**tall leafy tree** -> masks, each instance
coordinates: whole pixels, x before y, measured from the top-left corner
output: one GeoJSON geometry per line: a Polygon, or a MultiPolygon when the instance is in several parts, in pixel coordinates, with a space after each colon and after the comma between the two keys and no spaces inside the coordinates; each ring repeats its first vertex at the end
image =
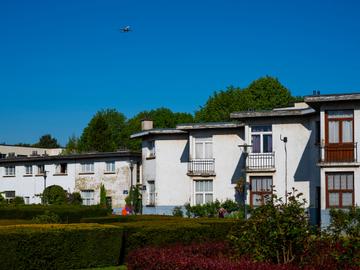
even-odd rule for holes
{"type": "Polygon", "coordinates": [[[79,138],[78,138],[74,135],[73,135],[70,137],[69,138],[64,150],[63,150],[62,154],[73,154],[78,152],[78,150],[79,138]]]}
{"type": "Polygon", "coordinates": [[[46,148],[59,148],[60,146],[55,138],[54,138],[49,134],[47,134],[40,137],[38,142],[32,145],[33,147],[46,148]]]}
{"type": "Polygon", "coordinates": [[[124,115],[114,109],[108,109],[97,112],[91,120],[88,125],[84,130],[78,142],[78,151],[82,152],[95,151],[103,152],[112,151],[116,151],[121,145],[121,132],[125,125],[125,121],[126,119],[124,115]]]}

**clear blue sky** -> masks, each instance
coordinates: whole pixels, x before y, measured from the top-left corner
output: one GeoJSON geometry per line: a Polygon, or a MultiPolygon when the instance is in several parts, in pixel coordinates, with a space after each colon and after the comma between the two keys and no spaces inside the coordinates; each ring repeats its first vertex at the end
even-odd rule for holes
{"type": "Polygon", "coordinates": [[[64,145],[71,134],[79,135],[95,112],[103,108],[115,108],[130,117],[140,111],[164,106],[176,111],[193,112],[199,108],[215,90],[225,89],[229,85],[244,87],[258,77],[266,75],[275,76],[296,95],[310,94],[315,89],[325,93],[352,92],[360,91],[360,1],[304,1],[208,0],[198,1],[192,0],[164,1],[150,0],[57,0],[52,1],[46,0],[0,0],[0,79],[1,102],[0,111],[0,142],[13,143],[34,143],[43,134],[50,133],[64,145]],[[134,31],[129,33],[121,33],[116,29],[130,24],[134,31]]]}

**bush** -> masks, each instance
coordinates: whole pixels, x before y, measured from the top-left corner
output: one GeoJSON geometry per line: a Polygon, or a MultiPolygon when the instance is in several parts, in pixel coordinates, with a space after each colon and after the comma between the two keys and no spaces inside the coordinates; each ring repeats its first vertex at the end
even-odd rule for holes
{"type": "Polygon", "coordinates": [[[238,269],[257,270],[292,270],[299,269],[294,266],[276,265],[268,263],[255,263],[244,259],[236,261],[229,259],[234,255],[227,244],[222,242],[217,243],[211,242],[199,244],[200,243],[193,244],[189,246],[179,245],[163,248],[158,248],[148,247],[136,250],[130,253],[129,253],[127,266],[129,270],[166,270],[170,269],[185,270],[234,270],[238,269]]]}
{"type": "Polygon", "coordinates": [[[70,223],[79,222],[81,218],[90,217],[97,217],[104,216],[108,215],[109,211],[107,209],[103,209],[97,206],[85,206],[55,205],[45,205],[47,206],[39,205],[0,205],[0,219],[32,219],[39,215],[43,215],[47,211],[49,211],[59,216],[59,217],[63,223],[70,223]]]}
{"type": "Polygon", "coordinates": [[[353,207],[347,210],[335,209],[330,209],[330,224],[328,228],[329,233],[336,237],[338,237],[342,235],[346,235],[350,237],[355,237],[360,238],[360,207],[353,207]]]}
{"type": "Polygon", "coordinates": [[[58,215],[55,214],[48,211],[45,211],[45,213],[37,216],[32,219],[33,223],[38,224],[54,224],[61,223],[61,221],[58,215]]]}
{"type": "Polygon", "coordinates": [[[183,217],[183,213],[182,208],[183,207],[177,206],[175,207],[174,207],[172,212],[173,216],[178,217],[183,217]]]}
{"type": "Polygon", "coordinates": [[[66,192],[61,186],[55,185],[53,185],[46,188],[43,193],[42,196],[43,203],[50,204],[58,204],[56,205],[62,204],[66,204],[67,202],[67,197],[66,192]]]}
{"type": "Polygon", "coordinates": [[[77,225],[74,224],[70,225],[26,225],[0,226],[0,264],[3,269],[74,269],[116,265],[119,264],[119,256],[121,247],[122,229],[115,226],[87,224],[77,225]]]}
{"type": "Polygon", "coordinates": [[[82,204],[82,200],[81,195],[79,192],[74,192],[72,193],[68,193],[68,197],[67,199],[69,204],[74,205],[80,205],[82,204]]]}
{"type": "Polygon", "coordinates": [[[23,197],[17,196],[12,200],[11,204],[16,205],[23,205],[25,204],[24,199],[23,197]]]}

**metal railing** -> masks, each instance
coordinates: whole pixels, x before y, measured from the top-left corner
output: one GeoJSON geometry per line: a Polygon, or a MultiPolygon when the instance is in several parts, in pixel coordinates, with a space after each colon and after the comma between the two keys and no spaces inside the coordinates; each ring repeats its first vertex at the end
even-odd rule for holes
{"type": "Polygon", "coordinates": [[[271,152],[267,153],[249,153],[246,161],[246,165],[247,169],[261,170],[262,169],[270,169],[275,168],[275,152],[271,152]]]}
{"type": "Polygon", "coordinates": [[[193,159],[188,162],[188,174],[205,175],[210,175],[215,173],[215,159],[193,159]]]}
{"type": "Polygon", "coordinates": [[[320,146],[320,161],[329,163],[330,162],[357,162],[357,143],[350,143],[352,144],[338,145],[330,145],[320,146]]]}

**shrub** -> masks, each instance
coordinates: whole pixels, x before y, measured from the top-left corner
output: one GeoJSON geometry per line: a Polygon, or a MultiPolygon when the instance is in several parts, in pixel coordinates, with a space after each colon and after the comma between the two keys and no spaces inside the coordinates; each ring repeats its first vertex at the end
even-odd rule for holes
{"type": "Polygon", "coordinates": [[[183,217],[183,213],[182,208],[183,207],[177,206],[175,207],[174,207],[172,212],[173,216],[178,217],[183,217]]]}
{"type": "Polygon", "coordinates": [[[17,196],[12,200],[11,204],[16,205],[23,205],[25,204],[24,199],[23,197],[17,196]]]}
{"type": "Polygon", "coordinates": [[[135,214],[140,213],[142,206],[142,195],[140,189],[140,187],[136,186],[132,186],[130,189],[129,195],[125,198],[126,205],[130,207],[131,209],[135,214]]]}
{"type": "Polygon", "coordinates": [[[200,244],[199,243],[193,244],[189,246],[179,245],[163,248],[158,248],[148,247],[136,250],[130,253],[128,257],[128,261],[127,265],[129,270],[166,270],[170,269],[185,270],[233,270],[237,269],[258,270],[292,270],[299,269],[294,266],[275,265],[268,263],[255,263],[244,259],[236,261],[229,259],[233,254],[226,243],[209,242],[200,244]]]}
{"type": "Polygon", "coordinates": [[[103,209],[97,206],[82,206],[60,205],[45,205],[47,206],[39,205],[0,205],[0,219],[31,219],[39,215],[44,214],[47,210],[59,216],[62,222],[66,223],[70,223],[79,222],[81,218],[90,217],[94,217],[105,216],[109,213],[108,209],[103,209]]]}
{"type": "Polygon", "coordinates": [[[107,207],[106,198],[106,193],[105,186],[102,184],[101,183],[100,190],[100,205],[102,208],[106,208],[107,207]]]}
{"type": "Polygon", "coordinates": [[[228,199],[224,201],[221,205],[222,209],[223,208],[229,213],[236,211],[239,211],[241,207],[240,206],[237,202],[236,202],[232,200],[228,199]]]}
{"type": "Polygon", "coordinates": [[[330,209],[330,224],[328,228],[329,233],[336,237],[338,237],[342,235],[346,235],[350,237],[355,237],[360,238],[360,207],[353,207],[347,210],[337,209],[330,209]]]}
{"type": "Polygon", "coordinates": [[[4,269],[74,269],[116,265],[119,263],[119,257],[121,246],[122,232],[121,228],[108,225],[101,225],[87,224],[77,225],[74,224],[70,225],[26,225],[0,226],[0,265],[4,269]]]}
{"type": "Polygon", "coordinates": [[[196,205],[192,206],[189,204],[185,204],[186,214],[189,217],[217,217],[218,215],[219,210],[221,207],[221,205],[219,201],[217,200],[214,202],[208,203],[201,205],[196,205]]]}
{"type": "Polygon", "coordinates": [[[284,203],[274,195],[265,205],[254,209],[251,216],[248,220],[238,222],[229,235],[231,242],[239,255],[247,255],[257,261],[268,261],[276,263],[289,263],[300,258],[308,244],[310,236],[310,228],[308,224],[307,216],[304,208],[305,200],[301,200],[302,193],[296,194],[295,189],[292,194],[289,194],[288,203],[284,203]]]}
{"type": "Polygon", "coordinates": [[[55,214],[48,211],[45,211],[44,214],[39,215],[33,218],[32,221],[33,223],[38,224],[52,224],[61,223],[61,221],[58,215],[55,214]]]}
{"type": "Polygon", "coordinates": [[[57,205],[61,204],[65,204],[67,203],[67,199],[66,192],[61,186],[56,185],[52,185],[52,186],[47,187],[44,191],[42,195],[43,202],[44,202],[47,204],[57,204],[57,205]]]}
{"type": "Polygon", "coordinates": [[[72,193],[68,193],[68,197],[67,199],[69,204],[74,205],[80,205],[82,204],[82,200],[81,195],[79,192],[74,192],[72,193]]]}

